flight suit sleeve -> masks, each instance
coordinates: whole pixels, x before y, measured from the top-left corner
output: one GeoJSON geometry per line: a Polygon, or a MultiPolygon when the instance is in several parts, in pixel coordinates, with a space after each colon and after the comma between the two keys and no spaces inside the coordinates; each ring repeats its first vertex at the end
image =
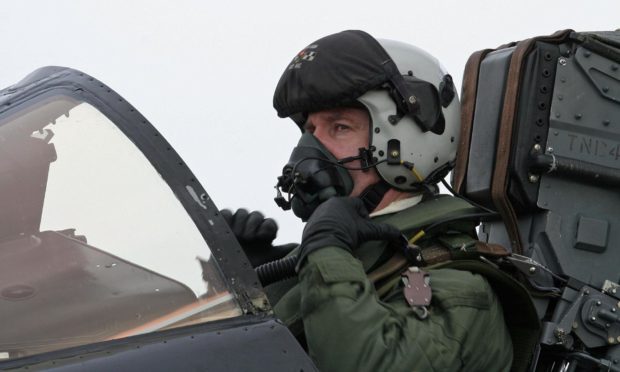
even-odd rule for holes
{"type": "Polygon", "coordinates": [[[433,290],[433,304],[428,318],[420,321],[401,295],[385,302],[379,300],[359,261],[346,251],[335,247],[327,247],[311,254],[300,271],[301,313],[310,355],[322,372],[337,371],[452,371],[509,370],[512,357],[512,348],[499,306],[485,279],[469,272],[454,273],[458,270],[450,270],[437,275],[431,274],[431,286],[447,287],[454,286],[458,288],[443,290],[433,290]]]}

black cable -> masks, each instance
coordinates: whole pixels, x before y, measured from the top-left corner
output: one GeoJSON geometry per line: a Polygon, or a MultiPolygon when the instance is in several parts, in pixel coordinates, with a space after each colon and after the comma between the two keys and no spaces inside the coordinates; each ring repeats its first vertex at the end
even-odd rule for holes
{"type": "MultiPolygon", "coordinates": [[[[337,163],[333,163],[332,161],[326,160],[324,160],[330,164],[328,165],[331,165],[346,169],[347,170],[366,170],[374,167],[379,164],[386,162],[387,160],[386,161],[385,159],[378,162],[368,166],[364,167],[357,168],[347,167],[337,163]]],[[[318,173],[327,169],[328,169],[327,165],[326,167],[320,168],[311,174],[310,173],[310,177],[313,176],[318,173]]]]}
{"type": "Polygon", "coordinates": [[[570,360],[582,361],[587,362],[594,364],[598,366],[607,368],[607,371],[620,371],[620,368],[612,363],[612,361],[604,359],[603,358],[599,359],[588,354],[584,352],[572,352],[567,355],[567,358],[570,360]]]}
{"type": "MultiPolygon", "coordinates": [[[[294,176],[297,167],[303,162],[307,160],[318,160],[329,164],[334,166],[348,170],[365,170],[373,168],[377,165],[383,163],[387,161],[387,159],[382,160],[367,166],[359,167],[358,168],[345,166],[344,163],[352,161],[361,159],[361,157],[354,157],[343,159],[347,162],[335,161],[328,159],[317,157],[310,156],[305,158],[301,159],[295,163],[291,171],[294,176]]],[[[325,169],[324,167],[319,170],[325,169]]]]}
{"type": "Polygon", "coordinates": [[[563,278],[557,274],[556,274],[548,268],[542,265],[538,266],[544,271],[552,276],[553,278],[566,285],[568,282],[568,280],[564,278],[563,278]]]}

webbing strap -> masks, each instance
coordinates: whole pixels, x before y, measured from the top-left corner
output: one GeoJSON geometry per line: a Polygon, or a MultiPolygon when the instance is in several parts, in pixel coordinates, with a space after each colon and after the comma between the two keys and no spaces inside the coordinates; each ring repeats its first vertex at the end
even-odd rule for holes
{"type": "Polygon", "coordinates": [[[372,283],[377,283],[387,278],[390,278],[395,275],[398,274],[407,268],[408,264],[406,259],[400,252],[396,252],[391,258],[381,265],[372,271],[367,275],[369,279],[372,283]]]}
{"type": "Polygon", "coordinates": [[[374,184],[369,186],[363,190],[359,197],[363,202],[368,212],[369,211],[373,211],[379,204],[391,186],[383,179],[378,182],[374,184]]]}
{"type": "MultiPolygon", "coordinates": [[[[481,242],[476,242],[471,251],[457,251],[438,246],[433,246],[419,250],[423,260],[428,259],[429,268],[434,269],[446,268],[469,271],[484,276],[492,286],[502,306],[504,317],[510,333],[513,345],[513,362],[511,368],[511,372],[524,372],[529,364],[539,337],[540,323],[537,313],[527,289],[521,284],[507,274],[487,263],[480,261],[479,256],[503,257],[509,254],[506,249],[498,245],[481,242]]],[[[406,258],[398,251],[392,258],[367,275],[374,285],[378,296],[382,298],[390,292],[400,280],[400,274],[409,264],[406,258]]]]}
{"type": "Polygon", "coordinates": [[[378,292],[385,293],[385,289],[380,291],[379,289],[389,283],[393,284],[392,279],[396,277],[400,277],[400,273],[408,267],[413,265],[423,267],[441,264],[453,260],[476,260],[481,256],[497,258],[509,256],[509,252],[503,247],[499,245],[476,241],[471,248],[464,250],[457,250],[448,248],[441,245],[437,244],[422,248],[416,246],[412,246],[408,249],[416,250],[417,262],[411,262],[399,251],[395,252],[391,258],[367,274],[368,278],[375,286],[378,292]]]}
{"type": "Polygon", "coordinates": [[[522,254],[523,250],[523,245],[519,231],[516,213],[507,195],[508,181],[508,166],[510,158],[513,128],[517,119],[516,115],[519,98],[519,83],[525,70],[524,65],[526,57],[537,41],[554,42],[560,42],[569,36],[572,30],[565,30],[557,32],[550,36],[527,39],[518,43],[512,55],[508,73],[500,123],[496,158],[491,187],[491,197],[495,206],[502,217],[510,239],[513,253],[522,254]]]}

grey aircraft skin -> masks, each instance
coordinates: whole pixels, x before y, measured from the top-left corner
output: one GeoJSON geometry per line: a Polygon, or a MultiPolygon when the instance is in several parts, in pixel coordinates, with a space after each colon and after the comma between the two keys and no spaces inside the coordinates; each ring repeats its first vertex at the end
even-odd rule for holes
{"type": "MultiPolygon", "coordinates": [[[[261,281],[213,201],[169,143],[138,111],[105,84],[81,72],[63,67],[44,67],[32,73],[17,84],[0,91],[0,320],[0,370],[116,371],[129,370],[168,371],[317,371],[314,364],[289,330],[274,315],[261,281]]],[[[569,30],[473,54],[466,68],[463,92],[463,128],[453,183],[458,192],[488,212],[478,231],[482,241],[499,244],[511,250],[511,256],[481,260],[518,278],[526,295],[528,312],[517,299],[502,299],[505,313],[517,320],[526,313],[537,327],[526,355],[512,364],[515,371],[620,371],[620,175],[620,32],[577,33],[569,30]],[[498,173],[503,198],[497,198],[498,173]],[[507,214],[501,203],[510,204],[507,214]]]]}

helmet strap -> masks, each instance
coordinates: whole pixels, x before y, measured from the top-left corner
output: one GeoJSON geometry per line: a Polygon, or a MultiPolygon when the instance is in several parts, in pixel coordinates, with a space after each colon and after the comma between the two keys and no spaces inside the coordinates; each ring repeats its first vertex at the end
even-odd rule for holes
{"type": "Polygon", "coordinates": [[[454,168],[454,160],[439,167],[432,172],[421,182],[416,183],[411,185],[414,192],[420,192],[425,194],[429,194],[433,195],[438,193],[439,191],[437,184],[439,182],[446,177],[449,172],[454,168]]]}
{"type": "Polygon", "coordinates": [[[391,187],[386,181],[382,180],[374,184],[369,186],[363,190],[359,197],[363,202],[368,212],[371,213],[379,204],[387,192],[391,187]]]}

